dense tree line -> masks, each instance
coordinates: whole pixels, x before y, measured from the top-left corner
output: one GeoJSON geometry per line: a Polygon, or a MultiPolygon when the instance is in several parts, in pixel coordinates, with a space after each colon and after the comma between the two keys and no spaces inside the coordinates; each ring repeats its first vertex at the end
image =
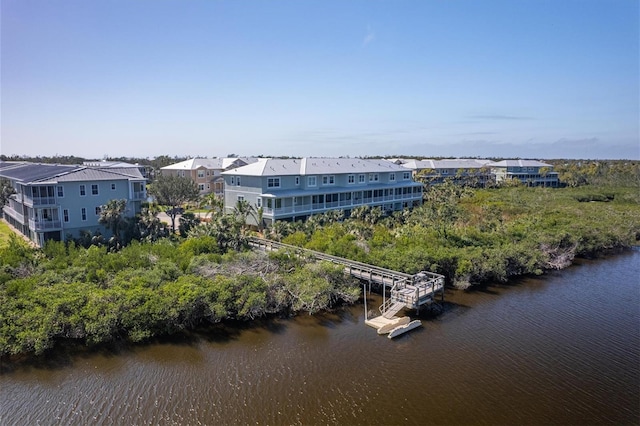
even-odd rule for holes
{"type": "Polygon", "coordinates": [[[290,314],[302,311],[312,313],[329,308],[340,302],[354,303],[359,294],[359,286],[337,266],[329,263],[308,263],[286,254],[231,251],[225,254],[213,237],[187,238],[176,243],[166,238],[151,244],[134,242],[117,252],[110,252],[104,247],[92,246],[87,249],[71,244],[50,241],[42,250],[30,249],[15,237],[0,253],[0,355],[30,353],[39,354],[54,347],[57,341],[68,339],[83,342],[89,345],[124,339],[135,342],[225,320],[249,320],[269,314],[290,314]]]}

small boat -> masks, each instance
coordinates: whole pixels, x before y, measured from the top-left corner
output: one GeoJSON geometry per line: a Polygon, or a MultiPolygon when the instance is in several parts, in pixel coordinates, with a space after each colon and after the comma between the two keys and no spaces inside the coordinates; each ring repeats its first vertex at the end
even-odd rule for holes
{"type": "Polygon", "coordinates": [[[411,330],[420,326],[421,326],[421,321],[419,320],[415,320],[403,325],[401,325],[391,330],[388,335],[388,338],[391,339],[407,332],[411,330]]]}

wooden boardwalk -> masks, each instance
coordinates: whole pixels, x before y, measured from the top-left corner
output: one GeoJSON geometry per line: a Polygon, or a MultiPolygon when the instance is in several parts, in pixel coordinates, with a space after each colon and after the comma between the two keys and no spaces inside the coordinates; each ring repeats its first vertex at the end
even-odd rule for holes
{"type": "Polygon", "coordinates": [[[386,288],[390,288],[390,296],[380,308],[381,314],[389,319],[403,308],[419,310],[421,306],[433,303],[437,294],[444,300],[444,276],[430,272],[424,271],[413,275],[404,273],[311,250],[278,242],[250,236],[249,241],[250,246],[267,251],[278,250],[286,250],[301,257],[323,260],[342,265],[347,273],[358,279],[383,286],[383,294],[386,294],[386,288]]]}

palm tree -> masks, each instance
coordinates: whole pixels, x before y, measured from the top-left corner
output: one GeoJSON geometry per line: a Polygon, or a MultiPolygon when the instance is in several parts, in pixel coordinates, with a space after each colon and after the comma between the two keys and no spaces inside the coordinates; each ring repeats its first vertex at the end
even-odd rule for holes
{"type": "Polygon", "coordinates": [[[104,224],[111,230],[113,237],[113,246],[117,248],[120,242],[119,230],[119,226],[123,220],[123,216],[126,210],[127,204],[127,199],[112,199],[102,206],[100,212],[99,223],[104,224]]]}
{"type": "Polygon", "coordinates": [[[224,211],[224,200],[220,197],[213,193],[211,193],[202,197],[199,204],[199,208],[209,208],[205,216],[206,217],[222,214],[224,211]]]}

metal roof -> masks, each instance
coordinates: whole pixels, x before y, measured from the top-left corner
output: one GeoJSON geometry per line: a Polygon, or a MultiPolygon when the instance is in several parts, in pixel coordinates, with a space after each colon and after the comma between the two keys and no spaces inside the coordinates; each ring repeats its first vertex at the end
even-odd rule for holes
{"type": "Polygon", "coordinates": [[[228,157],[224,158],[194,158],[166,166],[161,168],[161,170],[195,170],[201,168],[225,170],[223,169],[236,165],[238,166],[255,162],[258,159],[251,157],[228,157]]]}
{"type": "Polygon", "coordinates": [[[0,176],[23,183],[34,183],[41,184],[74,181],[117,180],[126,179],[141,180],[145,179],[137,167],[113,169],[109,168],[104,169],[93,167],[74,165],[44,164],[30,163],[26,162],[9,166],[4,162],[0,166],[0,176]]]}
{"type": "Polygon", "coordinates": [[[442,169],[479,169],[486,166],[490,162],[489,160],[473,159],[445,159],[439,160],[425,159],[423,160],[410,160],[404,163],[403,167],[414,170],[431,169],[435,170],[442,169]]]}
{"type": "Polygon", "coordinates": [[[377,160],[353,158],[303,158],[301,159],[260,159],[255,163],[232,169],[222,173],[224,175],[265,176],[303,175],[319,175],[361,173],[400,172],[406,171],[406,168],[390,162],[381,159],[377,160]]]}
{"type": "Polygon", "coordinates": [[[488,166],[493,167],[552,167],[552,165],[535,160],[501,160],[503,161],[489,163],[488,166]]]}

